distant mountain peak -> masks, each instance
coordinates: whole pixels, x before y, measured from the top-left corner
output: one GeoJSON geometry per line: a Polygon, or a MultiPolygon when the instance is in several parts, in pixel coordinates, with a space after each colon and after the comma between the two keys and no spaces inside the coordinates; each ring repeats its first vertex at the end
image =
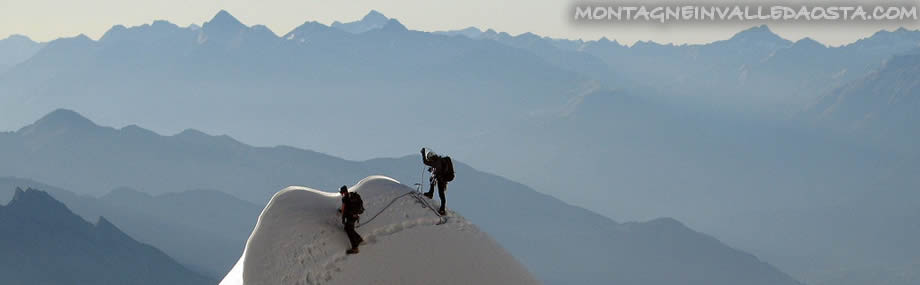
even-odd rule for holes
{"type": "Polygon", "coordinates": [[[36,190],[32,188],[28,188],[25,190],[19,187],[17,187],[14,193],[14,195],[10,203],[16,202],[17,201],[21,201],[33,199],[43,200],[54,199],[44,191],[36,190]]]}
{"type": "Polygon", "coordinates": [[[531,32],[526,32],[516,36],[519,38],[530,40],[537,40],[542,39],[542,37],[538,35],[531,32]]]}
{"type": "Polygon", "coordinates": [[[360,20],[352,22],[343,23],[336,21],[331,25],[331,27],[355,34],[359,34],[373,30],[381,29],[388,24],[391,19],[386,17],[381,13],[375,10],[372,10],[360,20]]]}
{"type": "Polygon", "coordinates": [[[466,28],[461,30],[461,31],[466,32],[474,32],[481,33],[482,31],[482,30],[476,27],[472,26],[466,28]]]}
{"type": "Polygon", "coordinates": [[[186,129],[176,135],[178,137],[211,137],[211,136],[201,131],[194,129],[186,129]]]}
{"type": "Polygon", "coordinates": [[[90,38],[86,35],[81,33],[82,34],[80,34],[73,38],[74,39],[78,41],[87,42],[92,42],[92,39],[90,38]]]}
{"type": "Polygon", "coordinates": [[[134,124],[123,127],[119,131],[130,134],[135,134],[145,136],[156,136],[158,135],[154,132],[150,130],[141,127],[135,124],[134,124]]]}
{"type": "Polygon", "coordinates": [[[99,127],[98,125],[74,111],[66,109],[58,109],[46,115],[34,123],[19,130],[18,132],[23,134],[28,133],[51,131],[76,130],[91,130],[99,127]]]}
{"type": "Polygon", "coordinates": [[[278,37],[271,29],[264,25],[255,25],[251,27],[251,30],[256,33],[260,33],[263,35],[268,35],[273,38],[277,38],[278,37]]]}
{"type": "Polygon", "coordinates": [[[294,29],[295,30],[303,29],[305,28],[309,28],[324,27],[328,28],[328,26],[316,21],[305,21],[303,24],[294,29]]]}
{"type": "Polygon", "coordinates": [[[128,30],[127,26],[121,25],[114,25],[100,37],[100,42],[105,42],[109,41],[114,37],[115,37],[119,34],[128,30]]]}
{"type": "Polygon", "coordinates": [[[739,32],[734,35],[751,34],[774,34],[772,30],[770,30],[770,27],[766,25],[759,25],[761,26],[757,26],[751,27],[746,30],[739,32]]]}
{"type": "Polygon", "coordinates": [[[211,20],[205,23],[203,28],[208,29],[218,29],[222,30],[229,29],[244,29],[248,27],[245,25],[225,10],[220,10],[211,20]]]}
{"type": "Polygon", "coordinates": [[[41,123],[64,122],[80,124],[91,125],[95,125],[93,122],[81,115],[75,111],[67,109],[57,109],[38,120],[37,122],[41,123]]]}
{"type": "Polygon", "coordinates": [[[783,38],[776,34],[766,25],[760,25],[747,29],[736,34],[729,40],[734,41],[764,42],[767,42],[786,44],[791,42],[783,38]]]}
{"type": "Polygon", "coordinates": [[[408,29],[397,20],[395,19],[391,19],[380,29],[383,31],[396,31],[400,32],[404,31],[408,31],[408,29]]]}
{"type": "Polygon", "coordinates": [[[17,187],[13,197],[5,208],[24,213],[28,213],[37,212],[53,214],[62,211],[70,212],[65,205],[55,199],[50,195],[47,192],[30,188],[23,190],[21,188],[17,187]]]}
{"type": "Polygon", "coordinates": [[[32,189],[17,189],[11,202],[6,206],[0,206],[0,228],[4,229],[1,246],[4,250],[4,261],[14,260],[25,268],[48,268],[52,271],[78,267],[63,274],[42,274],[46,271],[17,270],[4,272],[4,283],[21,284],[67,284],[79,279],[81,284],[216,284],[217,282],[187,269],[156,248],[138,242],[120,230],[106,218],[100,217],[95,225],[88,222],[46,192],[32,189]]]}
{"type": "Polygon", "coordinates": [[[174,27],[178,27],[178,26],[166,20],[154,20],[152,24],[152,26],[165,26],[174,27]]]}
{"type": "Polygon", "coordinates": [[[795,48],[824,48],[827,47],[823,44],[809,37],[805,37],[794,43],[793,46],[795,48]]]}
{"type": "Polygon", "coordinates": [[[900,28],[891,31],[884,29],[882,29],[874,33],[873,35],[877,35],[894,34],[904,34],[912,32],[912,30],[909,30],[903,27],[898,27],[900,28]]]}
{"type": "Polygon", "coordinates": [[[439,31],[434,33],[438,34],[451,36],[456,35],[460,35],[472,39],[478,39],[482,37],[483,31],[476,27],[471,26],[466,28],[458,30],[439,31]]]}
{"type": "Polygon", "coordinates": [[[17,34],[13,34],[4,39],[0,40],[1,41],[8,41],[27,42],[32,42],[34,43],[35,42],[28,37],[28,36],[17,34]]]}
{"type": "Polygon", "coordinates": [[[887,48],[899,46],[907,46],[911,45],[915,47],[917,42],[920,41],[920,30],[911,30],[901,27],[893,31],[883,29],[874,33],[869,37],[863,38],[855,42],[849,44],[846,46],[865,47],[880,47],[887,48]]]}
{"type": "Polygon", "coordinates": [[[330,27],[318,22],[313,21],[309,21],[297,27],[283,36],[284,39],[289,40],[300,39],[304,40],[310,37],[315,34],[332,30],[330,27]]]}
{"type": "Polygon", "coordinates": [[[175,138],[187,142],[203,144],[210,144],[213,146],[221,145],[222,146],[240,146],[244,144],[226,135],[210,135],[201,131],[194,129],[187,129],[173,136],[175,138]]]}
{"type": "Polygon", "coordinates": [[[227,11],[222,9],[222,10],[218,11],[215,15],[209,22],[239,22],[238,20],[227,11]]]}
{"type": "Polygon", "coordinates": [[[14,201],[15,199],[16,201],[17,197],[22,197],[20,196],[24,195],[24,189],[23,191],[20,187],[16,187],[15,190],[13,198],[14,201]]]}
{"type": "Polygon", "coordinates": [[[892,31],[885,30],[881,30],[875,33],[871,38],[883,38],[886,40],[894,40],[903,39],[920,38],[920,30],[909,30],[903,27],[897,29],[892,31]]]}
{"type": "Polygon", "coordinates": [[[389,19],[385,15],[381,13],[376,10],[371,10],[370,12],[363,17],[361,21],[385,21],[389,19]]]}

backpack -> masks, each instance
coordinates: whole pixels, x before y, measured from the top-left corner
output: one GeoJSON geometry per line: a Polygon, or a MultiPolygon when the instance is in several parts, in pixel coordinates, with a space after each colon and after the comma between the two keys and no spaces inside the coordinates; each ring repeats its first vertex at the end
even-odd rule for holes
{"type": "Polygon", "coordinates": [[[453,167],[451,158],[449,156],[445,156],[444,159],[444,166],[445,168],[442,174],[445,182],[449,182],[453,180],[455,177],[455,173],[453,167]]]}
{"type": "Polygon", "coordinates": [[[363,201],[361,197],[358,193],[352,192],[347,196],[349,196],[348,201],[346,207],[350,214],[355,215],[359,215],[364,213],[365,209],[363,205],[363,201]]]}

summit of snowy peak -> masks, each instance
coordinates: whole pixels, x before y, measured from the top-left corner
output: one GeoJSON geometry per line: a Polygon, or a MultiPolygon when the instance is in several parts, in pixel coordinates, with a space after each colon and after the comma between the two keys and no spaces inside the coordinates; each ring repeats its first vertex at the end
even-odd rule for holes
{"type": "Polygon", "coordinates": [[[346,255],[345,250],[350,247],[336,210],[341,202],[337,191],[327,192],[299,186],[288,187],[276,193],[264,209],[239,261],[220,283],[225,285],[240,284],[430,284],[434,279],[452,284],[538,284],[525,268],[485,233],[456,213],[448,213],[445,224],[430,206],[436,207],[437,201],[421,197],[408,187],[393,179],[381,176],[370,176],[348,189],[362,196],[366,210],[357,229],[365,241],[357,255],[346,255]],[[347,272],[362,272],[353,275],[347,272]]]}

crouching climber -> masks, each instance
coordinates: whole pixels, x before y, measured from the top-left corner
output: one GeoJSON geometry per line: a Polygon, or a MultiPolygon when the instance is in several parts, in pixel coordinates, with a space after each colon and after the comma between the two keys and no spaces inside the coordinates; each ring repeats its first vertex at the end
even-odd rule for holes
{"type": "Polygon", "coordinates": [[[342,186],[340,189],[340,193],[342,196],[342,222],[344,225],[344,229],[347,235],[351,245],[351,248],[346,251],[347,254],[355,254],[359,252],[358,247],[363,240],[363,238],[356,232],[355,227],[359,219],[359,215],[364,212],[363,201],[358,193],[349,192],[346,186],[342,186]]]}
{"type": "Polygon", "coordinates": [[[437,185],[439,197],[441,202],[439,213],[442,216],[446,214],[446,200],[445,193],[447,190],[447,183],[453,180],[455,175],[451,159],[449,156],[441,156],[422,148],[421,152],[424,165],[430,166],[429,171],[433,174],[430,180],[430,188],[428,192],[423,194],[429,199],[433,198],[434,187],[437,185]]]}

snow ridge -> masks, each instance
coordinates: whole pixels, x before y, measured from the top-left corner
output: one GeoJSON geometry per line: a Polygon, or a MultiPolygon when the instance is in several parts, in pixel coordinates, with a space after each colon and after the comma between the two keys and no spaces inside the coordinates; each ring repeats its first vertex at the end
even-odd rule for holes
{"type": "Polygon", "coordinates": [[[452,213],[445,224],[435,225],[442,220],[428,208],[410,195],[394,200],[393,199],[414,190],[391,178],[380,176],[369,176],[348,189],[359,192],[364,200],[366,211],[363,218],[369,218],[380,211],[376,219],[357,229],[365,240],[358,255],[346,255],[345,251],[349,246],[336,210],[340,202],[340,194],[299,186],[288,187],[275,194],[263,211],[240,259],[220,284],[429,284],[436,279],[438,283],[455,284],[533,284],[537,283],[527,270],[478,228],[459,215],[452,213]],[[391,202],[390,207],[381,212],[391,202]]]}

